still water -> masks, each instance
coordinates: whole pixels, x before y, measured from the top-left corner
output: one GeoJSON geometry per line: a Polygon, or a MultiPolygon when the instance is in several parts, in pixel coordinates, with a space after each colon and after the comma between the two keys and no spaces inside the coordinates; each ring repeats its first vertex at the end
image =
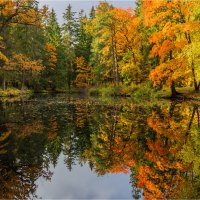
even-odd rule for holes
{"type": "Polygon", "coordinates": [[[1,101],[0,106],[0,199],[28,199],[32,198],[55,199],[160,199],[184,199],[200,198],[200,114],[198,102],[177,102],[165,101],[153,102],[135,101],[128,99],[101,99],[65,96],[41,96],[28,99],[1,101]]]}

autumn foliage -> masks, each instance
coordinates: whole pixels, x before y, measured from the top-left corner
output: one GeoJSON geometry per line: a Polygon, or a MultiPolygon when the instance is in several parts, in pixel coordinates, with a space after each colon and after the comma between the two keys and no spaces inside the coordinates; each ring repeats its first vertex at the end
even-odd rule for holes
{"type": "Polygon", "coordinates": [[[150,73],[149,78],[153,81],[155,86],[160,85],[165,85],[170,86],[175,83],[181,84],[179,83],[185,84],[190,83],[192,78],[196,90],[197,88],[197,69],[193,66],[195,65],[190,63],[187,57],[181,54],[184,48],[191,45],[191,43],[197,42],[195,38],[200,26],[199,20],[196,20],[194,11],[195,7],[199,6],[198,1],[165,1],[159,0],[151,1],[147,0],[143,2],[144,10],[144,21],[148,27],[155,27],[153,33],[149,36],[149,41],[152,45],[152,49],[150,52],[150,56],[159,58],[157,65],[150,73]]]}
{"type": "Polygon", "coordinates": [[[46,46],[47,55],[48,65],[52,70],[55,69],[57,61],[56,47],[50,43],[47,43],[46,46]]]}
{"type": "MultiPolygon", "coordinates": [[[[44,70],[28,83],[32,84],[32,88],[42,90],[71,90],[72,86],[79,88],[103,87],[114,86],[116,89],[120,87],[129,89],[131,94],[135,89],[142,89],[145,84],[147,88],[151,81],[154,87],[159,88],[171,88],[171,94],[174,98],[178,93],[175,87],[193,86],[196,91],[200,89],[199,60],[200,54],[198,53],[200,48],[199,42],[200,22],[199,17],[200,9],[200,5],[199,1],[177,0],[168,1],[162,0],[137,0],[135,9],[131,8],[124,9],[115,7],[107,2],[101,2],[94,8],[93,6],[88,16],[84,14],[84,10],[79,11],[77,20],[70,4],[68,5],[63,16],[63,25],[58,24],[55,10],[50,11],[47,5],[40,9],[39,2],[32,0],[2,0],[0,3],[0,47],[1,73],[2,85],[4,89],[8,82],[19,83],[19,79],[11,80],[12,74],[15,73],[6,63],[11,59],[11,55],[18,54],[22,54],[34,62],[40,60],[44,70]]],[[[15,87],[16,84],[11,84],[15,87]]]]}
{"type": "Polygon", "coordinates": [[[78,87],[84,87],[82,88],[86,87],[92,83],[93,77],[91,70],[91,68],[89,64],[88,65],[84,57],[79,57],[77,58],[76,59],[76,72],[77,74],[75,82],[78,87]]]}

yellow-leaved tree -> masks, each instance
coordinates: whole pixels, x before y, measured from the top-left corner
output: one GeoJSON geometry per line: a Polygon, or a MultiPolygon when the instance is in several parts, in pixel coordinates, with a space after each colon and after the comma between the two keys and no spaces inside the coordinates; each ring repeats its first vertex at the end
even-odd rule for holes
{"type": "Polygon", "coordinates": [[[139,26],[141,22],[139,18],[134,15],[134,11],[130,8],[125,10],[125,9],[116,8],[108,12],[113,16],[115,23],[116,21],[116,30],[115,37],[116,45],[116,49],[118,61],[120,79],[124,82],[128,84],[132,82],[136,83],[140,82],[141,68],[142,57],[141,50],[141,42],[142,40],[141,35],[139,32],[139,26]]]}
{"type": "Polygon", "coordinates": [[[91,68],[89,64],[88,64],[83,56],[79,57],[77,57],[76,60],[76,71],[77,75],[76,77],[75,84],[79,87],[83,88],[87,86],[92,83],[93,77],[91,70],[91,68]]]}

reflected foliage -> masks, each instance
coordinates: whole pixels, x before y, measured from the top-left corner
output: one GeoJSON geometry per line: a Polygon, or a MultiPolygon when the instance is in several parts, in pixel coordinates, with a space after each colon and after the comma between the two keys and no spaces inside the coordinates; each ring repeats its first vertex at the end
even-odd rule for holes
{"type": "Polygon", "coordinates": [[[4,199],[25,199],[33,197],[37,198],[36,194],[37,186],[36,181],[41,177],[49,181],[53,174],[49,171],[50,166],[56,167],[58,163],[59,155],[64,154],[64,162],[68,170],[73,170],[73,166],[78,163],[83,166],[87,161],[92,171],[101,176],[110,173],[126,173],[130,174],[130,181],[132,185],[132,192],[133,198],[137,199],[142,197],[145,199],[167,199],[198,198],[200,189],[200,116],[198,103],[190,103],[161,101],[158,103],[154,102],[150,103],[136,103],[114,99],[109,100],[89,99],[61,96],[54,97],[36,97],[30,100],[13,102],[0,102],[0,181],[1,185],[0,190],[0,197],[4,199]]]}

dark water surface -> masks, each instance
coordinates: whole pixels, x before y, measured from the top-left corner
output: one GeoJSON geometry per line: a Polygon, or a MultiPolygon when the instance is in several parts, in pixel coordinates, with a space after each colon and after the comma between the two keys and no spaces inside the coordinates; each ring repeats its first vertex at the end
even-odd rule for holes
{"type": "Polygon", "coordinates": [[[197,102],[172,102],[168,101],[148,102],[141,100],[135,102],[129,99],[99,99],[79,97],[62,96],[46,96],[17,101],[1,101],[0,106],[0,199],[28,199],[32,198],[55,199],[130,199],[134,198],[159,199],[196,199],[200,197],[200,109],[197,102]]]}

